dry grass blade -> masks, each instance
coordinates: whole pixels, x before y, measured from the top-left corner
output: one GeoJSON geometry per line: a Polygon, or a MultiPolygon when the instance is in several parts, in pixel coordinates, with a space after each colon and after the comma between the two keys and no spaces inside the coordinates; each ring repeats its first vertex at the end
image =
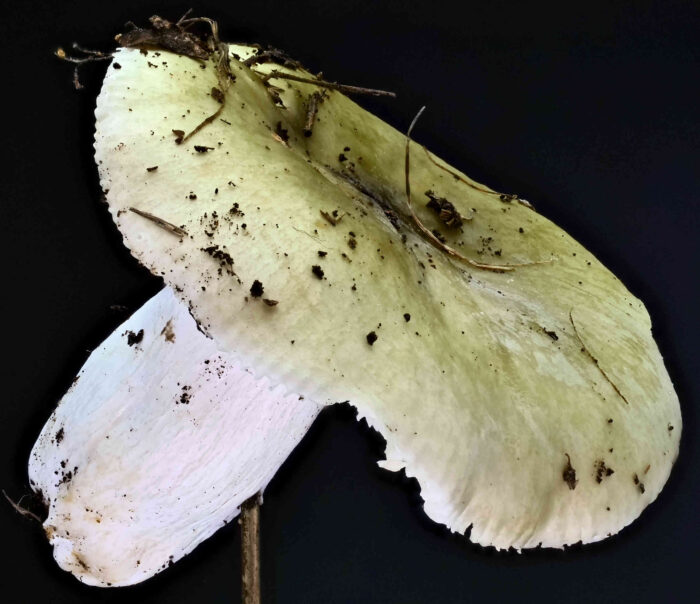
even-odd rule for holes
{"type": "Polygon", "coordinates": [[[573,318],[573,309],[571,309],[569,313],[569,318],[575,334],[582,348],[581,350],[589,357],[599,370],[601,374],[625,403],[629,405],[629,402],[617,386],[607,374],[600,365],[598,360],[590,351],[583,341],[577,328],[573,318]]]}
{"type": "Polygon", "coordinates": [[[340,84],[323,80],[319,80],[307,78],[274,70],[267,74],[261,75],[262,82],[267,82],[271,79],[285,79],[315,85],[321,87],[339,91],[346,94],[360,94],[372,96],[386,96],[395,98],[397,93],[381,90],[348,85],[340,84]]]}
{"type": "Polygon", "coordinates": [[[184,229],[173,224],[148,212],[133,207],[129,207],[130,211],[151,221],[162,228],[180,237],[184,237],[189,234],[184,229]]]}
{"type": "Polygon", "coordinates": [[[443,165],[434,159],[432,155],[424,145],[423,148],[430,162],[440,169],[446,172],[459,181],[473,189],[491,195],[497,195],[503,201],[516,201],[527,208],[534,210],[533,206],[526,200],[512,194],[503,194],[484,187],[482,187],[466,179],[456,172],[443,165]]]}

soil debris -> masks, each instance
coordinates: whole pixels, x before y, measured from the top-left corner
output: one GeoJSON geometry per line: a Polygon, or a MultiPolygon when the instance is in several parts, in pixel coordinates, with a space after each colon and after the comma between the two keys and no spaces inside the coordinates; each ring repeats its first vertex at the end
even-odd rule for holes
{"type": "Polygon", "coordinates": [[[218,102],[222,104],[224,103],[225,99],[225,95],[220,89],[216,87],[212,87],[210,95],[218,102]]]}
{"type": "Polygon", "coordinates": [[[336,226],[342,219],[344,215],[339,215],[338,210],[334,210],[331,214],[323,210],[319,210],[321,215],[327,222],[333,226],[336,226]]]}
{"type": "Polygon", "coordinates": [[[433,191],[429,190],[424,193],[429,199],[426,206],[436,213],[440,221],[444,223],[449,228],[459,228],[463,226],[463,219],[461,215],[456,209],[454,205],[446,198],[437,196],[433,191]]]}
{"type": "Polygon", "coordinates": [[[120,46],[124,47],[145,49],[160,48],[198,60],[206,60],[210,55],[206,40],[183,27],[183,20],[173,23],[161,17],[155,15],[149,18],[150,28],[140,28],[131,22],[127,23],[129,31],[116,36],[116,40],[120,46]]]}
{"type": "Polygon", "coordinates": [[[278,121],[275,128],[275,134],[279,139],[283,143],[288,146],[289,140],[289,135],[288,130],[282,127],[282,122],[278,121]]]}
{"type": "Polygon", "coordinates": [[[634,483],[637,487],[641,495],[645,493],[645,488],[644,484],[640,481],[638,475],[635,473],[633,476],[633,481],[634,483]]]}
{"type": "Polygon", "coordinates": [[[182,391],[180,397],[176,400],[176,404],[182,404],[186,405],[190,403],[192,396],[191,390],[191,386],[185,385],[182,387],[182,391]]]}
{"type": "Polygon", "coordinates": [[[558,336],[555,331],[546,329],[547,328],[542,327],[543,332],[548,336],[554,341],[556,341],[559,339],[558,336]]]}
{"type": "Polygon", "coordinates": [[[127,335],[127,345],[132,346],[139,343],[143,340],[144,332],[145,330],[141,329],[136,333],[132,331],[128,330],[125,335],[127,335]]]}
{"type": "Polygon", "coordinates": [[[160,334],[164,336],[165,340],[171,343],[175,343],[175,335],[172,323],[172,319],[170,319],[163,328],[160,334]]]}
{"type": "Polygon", "coordinates": [[[595,462],[595,479],[598,484],[602,483],[603,478],[611,476],[614,472],[613,468],[608,468],[604,460],[600,459],[595,462]]]}
{"type": "Polygon", "coordinates": [[[566,459],[567,457],[567,462],[562,473],[562,477],[564,482],[566,483],[570,490],[574,490],[578,482],[576,475],[576,470],[573,468],[569,454],[565,453],[566,459]]]}
{"type": "Polygon", "coordinates": [[[264,291],[263,285],[260,281],[256,279],[253,283],[250,288],[250,293],[252,297],[257,298],[261,297],[264,291]]]}
{"type": "Polygon", "coordinates": [[[265,50],[258,49],[258,53],[241,62],[247,67],[251,67],[257,64],[268,63],[272,63],[286,67],[289,69],[303,69],[303,65],[298,61],[289,56],[285,51],[269,46],[265,50]]]}

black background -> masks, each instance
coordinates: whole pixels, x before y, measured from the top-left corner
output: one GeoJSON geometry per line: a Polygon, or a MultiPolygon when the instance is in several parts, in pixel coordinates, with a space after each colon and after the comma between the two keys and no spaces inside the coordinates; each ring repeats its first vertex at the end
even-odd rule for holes
{"type": "MultiPolygon", "coordinates": [[[[249,2],[198,2],[196,12],[219,20],[223,39],[257,41],[281,47],[310,67],[337,81],[397,91],[399,99],[361,102],[402,130],[422,104],[429,106],[414,136],[459,169],[497,189],[520,194],[599,256],[649,307],[657,339],[681,399],[685,423],[680,458],[663,493],[632,526],[602,543],[560,551],[532,551],[520,555],[480,548],[432,523],[422,514],[417,484],[376,468],[383,444],[343,406],[325,412],[270,485],[262,513],[264,602],[360,602],[435,603],[464,601],[623,602],[672,602],[699,601],[694,577],[700,554],[697,505],[700,470],[697,447],[698,349],[698,219],[700,187],[699,2],[587,2],[576,5],[491,1],[477,7],[405,2],[258,1],[249,2]]],[[[98,65],[83,70],[84,91],[73,91],[70,67],[51,56],[55,47],[75,41],[106,49],[127,20],[143,23],[153,12],[178,18],[188,3],[142,2],[23,2],[4,8],[2,16],[2,186],[1,219],[4,361],[0,410],[0,485],[16,498],[27,492],[26,465],[30,448],[53,407],[92,348],[126,317],[108,307],[119,303],[133,312],[161,286],[129,256],[101,203],[92,155],[93,109],[103,71],[98,65]]],[[[86,588],[56,566],[40,528],[0,504],[4,561],[2,586],[4,602],[237,602],[240,594],[238,527],[228,526],[177,565],[139,587],[110,590],[86,588]]]]}

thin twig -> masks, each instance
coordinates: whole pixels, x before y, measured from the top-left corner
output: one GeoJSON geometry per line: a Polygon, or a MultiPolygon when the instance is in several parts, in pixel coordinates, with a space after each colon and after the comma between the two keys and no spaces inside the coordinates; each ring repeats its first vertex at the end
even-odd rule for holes
{"type": "Polygon", "coordinates": [[[201,122],[191,131],[179,140],[179,143],[182,143],[188,140],[206,126],[216,120],[222,112],[225,104],[221,104],[217,111],[206,118],[201,122]]]}
{"type": "Polygon", "coordinates": [[[247,67],[251,67],[254,65],[267,62],[272,61],[292,69],[303,69],[303,65],[299,62],[286,55],[286,53],[278,49],[273,48],[269,48],[249,57],[241,63],[247,67]]]}
{"type": "Polygon", "coordinates": [[[215,42],[219,43],[218,28],[218,22],[212,19],[205,17],[186,18],[191,11],[191,9],[175,24],[182,29],[185,29],[190,26],[197,23],[206,23],[212,29],[212,36],[215,42]]]}
{"type": "Polygon", "coordinates": [[[583,341],[579,333],[573,318],[573,309],[571,309],[569,313],[569,317],[576,336],[582,348],[582,351],[591,359],[607,382],[610,384],[615,391],[627,405],[629,402],[616,385],[603,369],[600,365],[598,359],[592,354],[583,341]]]}
{"type": "Polygon", "coordinates": [[[43,524],[43,522],[39,516],[29,510],[25,508],[21,507],[21,503],[24,496],[18,502],[14,502],[5,491],[3,488],[2,493],[6,499],[15,510],[23,516],[28,517],[40,523],[38,524],[43,524]]]}
{"type": "MultiPolygon", "coordinates": [[[[221,98],[221,103],[216,111],[201,122],[191,131],[182,138],[179,143],[185,142],[207,125],[211,123],[218,118],[225,108],[227,98],[226,94],[230,85],[232,80],[228,60],[228,46],[219,42],[219,61],[217,65],[217,77],[219,86],[222,93],[221,98]]],[[[212,31],[216,31],[214,28],[217,24],[213,21],[212,31]]]]}
{"type": "Polygon", "coordinates": [[[323,92],[317,91],[310,95],[307,105],[306,118],[303,130],[305,137],[310,137],[313,132],[313,128],[318,111],[319,104],[323,99],[323,92]]]}
{"type": "Polygon", "coordinates": [[[304,234],[309,237],[315,241],[321,244],[321,240],[317,237],[316,237],[305,231],[292,226],[293,229],[298,232],[304,234]]]}
{"type": "Polygon", "coordinates": [[[259,501],[259,494],[255,494],[241,505],[240,523],[241,527],[241,572],[242,600],[243,604],[260,604],[261,600],[260,577],[260,549],[259,534],[260,530],[259,501]]]}
{"type": "Polygon", "coordinates": [[[426,227],[425,227],[416,214],[411,200],[410,183],[410,151],[411,133],[417,121],[425,109],[425,105],[419,111],[414,118],[410,125],[406,135],[405,168],[405,186],[408,209],[415,224],[426,238],[436,247],[449,255],[467,263],[473,267],[496,272],[505,272],[512,271],[517,266],[525,266],[523,265],[496,265],[480,263],[470,259],[464,256],[449,246],[443,243],[426,227]]]}
{"type": "MultiPolygon", "coordinates": [[[[334,216],[323,210],[319,210],[321,215],[327,222],[333,226],[336,226],[342,219],[345,214],[341,214],[340,216],[334,216]]],[[[337,214],[337,211],[334,212],[337,214]]]]}
{"type": "Polygon", "coordinates": [[[348,94],[363,94],[373,96],[387,96],[395,98],[397,93],[392,92],[355,86],[340,84],[323,80],[316,80],[274,70],[267,74],[261,75],[262,82],[266,82],[272,79],[285,79],[315,85],[321,87],[339,91],[348,94]]]}
{"type": "Polygon", "coordinates": [[[193,11],[193,8],[189,8],[177,22],[176,24],[177,26],[181,26],[184,21],[186,20],[193,11]]]}
{"type": "Polygon", "coordinates": [[[429,160],[437,167],[447,172],[456,179],[470,187],[481,192],[489,194],[497,194],[495,191],[481,187],[467,180],[452,170],[436,161],[432,156],[432,155],[425,146],[422,147],[425,152],[429,160]]]}
{"type": "Polygon", "coordinates": [[[203,17],[191,18],[186,18],[190,11],[189,11],[177,22],[177,26],[184,30],[190,25],[197,23],[206,23],[211,28],[211,41],[215,50],[218,54],[218,61],[216,66],[217,78],[221,95],[220,105],[216,111],[201,122],[191,131],[183,137],[175,141],[179,144],[183,143],[189,139],[209,124],[216,120],[221,114],[225,107],[227,98],[226,94],[230,85],[234,78],[230,70],[228,45],[220,41],[218,30],[218,23],[211,19],[203,17]]]}
{"type": "Polygon", "coordinates": [[[87,63],[108,60],[112,58],[112,53],[107,53],[86,49],[74,42],[72,48],[86,55],[85,57],[76,57],[67,55],[63,48],[59,47],[55,52],[55,56],[64,61],[75,64],[73,75],[73,83],[76,90],[80,90],[84,88],[79,79],[79,70],[80,66],[87,63]]]}
{"type": "MultiPolygon", "coordinates": [[[[108,60],[112,58],[112,54],[97,53],[97,51],[90,51],[98,54],[89,54],[85,57],[76,57],[67,55],[63,49],[59,47],[54,53],[59,59],[76,64],[82,64],[92,62],[108,60]]],[[[77,44],[73,46],[77,48],[77,44]]]]}
{"type": "Polygon", "coordinates": [[[130,207],[129,210],[151,221],[162,228],[180,237],[185,237],[189,234],[184,229],[173,224],[148,212],[132,207],[130,207]]]}
{"type": "Polygon", "coordinates": [[[83,47],[77,42],[72,42],[72,48],[86,55],[91,56],[98,58],[111,58],[113,53],[90,49],[83,47]]]}
{"type": "Polygon", "coordinates": [[[534,210],[534,208],[530,202],[515,195],[503,194],[487,188],[481,187],[474,183],[469,181],[454,171],[443,165],[434,159],[431,154],[425,146],[422,146],[429,160],[437,167],[447,172],[457,180],[475,190],[492,195],[498,195],[503,200],[504,197],[518,202],[528,208],[534,210]]]}
{"type": "Polygon", "coordinates": [[[80,66],[76,65],[73,71],[73,83],[76,90],[80,90],[84,88],[84,87],[80,81],[79,76],[79,67],[80,66]]]}

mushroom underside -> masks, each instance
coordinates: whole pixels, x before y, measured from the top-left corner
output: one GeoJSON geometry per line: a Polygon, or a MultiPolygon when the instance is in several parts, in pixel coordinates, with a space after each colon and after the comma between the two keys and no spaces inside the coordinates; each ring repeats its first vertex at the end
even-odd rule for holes
{"type": "Polygon", "coordinates": [[[31,487],[42,495],[49,508],[44,528],[59,565],[86,584],[100,586],[123,586],[141,582],[171,565],[238,515],[242,501],[261,493],[317,416],[320,407],[242,368],[197,329],[195,320],[167,286],[133,315],[93,351],[44,428],[30,455],[29,474],[31,487]]]}

